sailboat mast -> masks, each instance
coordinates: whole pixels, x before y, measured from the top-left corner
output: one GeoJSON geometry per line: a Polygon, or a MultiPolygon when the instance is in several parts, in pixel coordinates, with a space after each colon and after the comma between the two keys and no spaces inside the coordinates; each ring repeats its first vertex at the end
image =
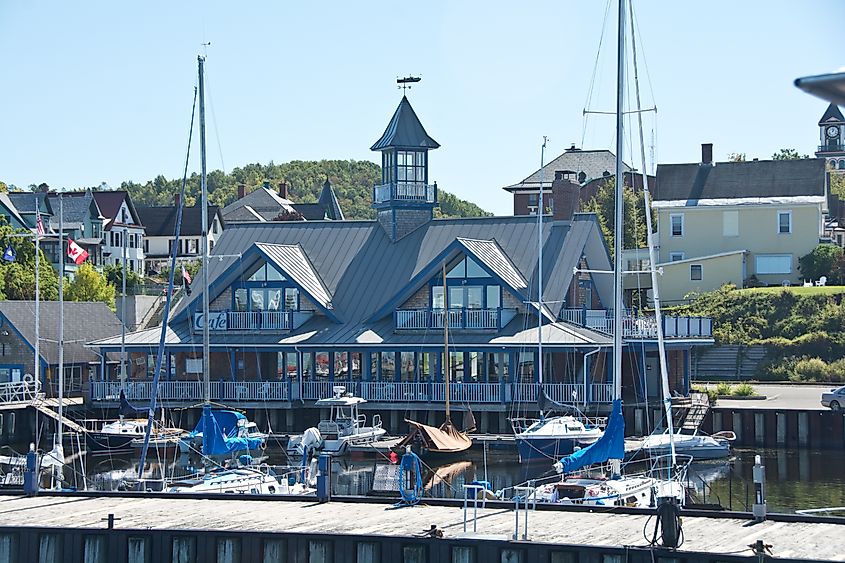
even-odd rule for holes
{"type": "MultiPolygon", "coordinates": [[[[542,385],[543,381],[543,340],[542,336],[543,314],[543,238],[542,219],[544,211],[543,191],[544,185],[542,171],[544,164],[544,152],[547,142],[547,137],[543,135],[543,143],[541,147],[540,180],[537,215],[538,235],[537,239],[538,249],[538,360],[537,365],[538,381],[540,385],[539,393],[543,393],[542,385]]],[[[541,418],[544,414],[540,412],[541,418]]]]}
{"type": "MultiPolygon", "coordinates": [[[[616,116],[616,151],[615,196],[614,247],[614,320],[613,343],[613,400],[620,400],[622,395],[622,380],[623,292],[622,255],[624,229],[623,220],[623,189],[624,185],[623,156],[623,122],[625,38],[625,0],[619,0],[618,15],[617,93],[616,116]]],[[[612,471],[615,476],[621,473],[621,460],[614,458],[611,462],[612,471]]]]}
{"type": "MultiPolygon", "coordinates": [[[[126,349],[125,345],[126,329],[126,278],[127,244],[128,228],[124,227],[122,239],[122,278],[121,301],[121,315],[124,319],[121,323],[121,360],[120,369],[121,389],[125,391],[126,385],[126,349]]],[[[125,210],[122,216],[124,226],[126,223],[125,210]]]]}
{"type": "Polygon", "coordinates": [[[650,202],[650,194],[644,142],[641,105],[639,84],[635,35],[633,15],[633,8],[631,5],[630,9],[632,45],[632,57],[639,136],[642,164],[644,205],[645,209],[650,270],[657,332],[659,363],[661,374],[662,393],[668,428],[671,460],[671,465],[675,466],[676,458],[671,397],[668,380],[668,374],[659,288],[656,266],[657,262],[653,232],[650,202]]]}
{"type": "MultiPolygon", "coordinates": [[[[35,198],[36,230],[35,228],[35,346],[33,380],[37,386],[40,382],[40,281],[39,277],[40,269],[40,235],[39,231],[41,226],[39,207],[39,198],[36,193],[35,198]]],[[[37,421],[37,409],[36,411],[36,423],[37,421]]],[[[36,432],[36,441],[37,439],[37,430],[36,432]]]]}
{"type": "Polygon", "coordinates": [[[444,303],[444,355],[443,366],[445,385],[445,417],[446,423],[450,423],[450,375],[451,365],[448,344],[449,314],[448,303],[448,295],[446,279],[446,263],[444,259],[442,268],[444,303]]]}
{"type": "Polygon", "coordinates": [[[57,433],[57,445],[60,449],[63,443],[63,409],[64,387],[64,359],[63,338],[64,334],[63,325],[64,308],[63,303],[63,285],[65,269],[66,252],[64,244],[63,221],[63,202],[62,193],[59,191],[59,240],[60,244],[59,257],[60,268],[59,273],[59,285],[58,289],[59,307],[58,350],[58,410],[57,433]]]}
{"type": "Polygon", "coordinates": [[[210,368],[209,359],[210,351],[208,277],[208,212],[207,189],[206,159],[205,120],[204,95],[204,56],[198,56],[199,108],[200,151],[201,161],[201,200],[202,242],[202,307],[203,329],[203,355],[202,359],[204,390],[204,401],[206,405],[210,404],[210,368]]]}
{"type": "Polygon", "coordinates": [[[614,323],[613,346],[614,355],[613,376],[613,396],[615,400],[621,399],[622,382],[623,290],[623,275],[621,267],[624,229],[623,218],[624,171],[623,166],[623,117],[624,85],[625,75],[624,71],[625,47],[625,0],[619,0],[618,21],[617,93],[616,114],[616,150],[614,246],[614,323]]]}

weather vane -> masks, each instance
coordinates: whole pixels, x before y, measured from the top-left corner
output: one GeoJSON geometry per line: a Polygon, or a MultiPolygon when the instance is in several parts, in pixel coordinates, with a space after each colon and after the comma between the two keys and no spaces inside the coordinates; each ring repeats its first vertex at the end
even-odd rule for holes
{"type": "Polygon", "coordinates": [[[411,89],[412,85],[421,81],[421,77],[408,76],[406,77],[396,79],[397,84],[397,88],[401,88],[403,90],[403,94],[406,89],[411,89]]]}

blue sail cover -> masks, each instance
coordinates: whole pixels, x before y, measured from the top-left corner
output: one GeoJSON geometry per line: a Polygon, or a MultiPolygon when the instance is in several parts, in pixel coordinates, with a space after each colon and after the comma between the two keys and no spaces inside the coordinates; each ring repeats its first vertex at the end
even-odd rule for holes
{"type": "Polygon", "coordinates": [[[260,437],[253,438],[237,435],[240,427],[239,422],[244,421],[241,426],[245,426],[246,417],[240,412],[229,410],[213,410],[207,406],[203,408],[203,415],[197,426],[191,434],[195,435],[201,431],[203,435],[202,449],[203,455],[227,455],[235,452],[259,449],[262,441],[260,437]]]}
{"type": "Polygon", "coordinates": [[[608,424],[602,436],[594,443],[561,459],[560,464],[564,473],[574,471],[593,464],[605,462],[610,459],[624,459],[624,419],[622,413],[622,399],[616,399],[612,405],[612,410],[608,424]]]}

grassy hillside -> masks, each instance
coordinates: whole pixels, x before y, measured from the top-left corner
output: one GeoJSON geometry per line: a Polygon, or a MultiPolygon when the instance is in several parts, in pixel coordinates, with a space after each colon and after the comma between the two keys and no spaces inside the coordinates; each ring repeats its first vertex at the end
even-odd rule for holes
{"type": "Polygon", "coordinates": [[[760,368],[759,376],[763,379],[782,379],[822,381],[844,381],[845,377],[845,292],[844,287],[818,287],[758,288],[751,290],[737,290],[730,284],[718,290],[698,296],[690,305],[673,309],[679,313],[712,317],[714,321],[714,336],[717,344],[763,345],[768,349],[767,363],[760,368]]]}
{"type": "MultiPolygon", "coordinates": [[[[375,217],[374,210],[370,208],[372,187],[381,181],[381,166],[368,161],[340,160],[323,160],[318,161],[293,161],[282,164],[251,164],[232,170],[228,175],[218,170],[208,173],[209,200],[214,204],[224,206],[236,200],[238,184],[245,184],[248,191],[262,185],[266,181],[270,181],[274,188],[280,181],[286,181],[291,199],[299,204],[316,202],[323,184],[327,177],[331,182],[347,219],[370,219],[375,217]]],[[[121,183],[121,188],[129,191],[136,205],[169,205],[180,186],[180,179],[167,179],[161,175],[143,184],[130,181],[121,183]]],[[[440,206],[439,215],[445,217],[484,216],[491,215],[473,203],[462,200],[440,189],[440,206]]],[[[192,204],[199,198],[200,178],[195,174],[189,178],[186,188],[188,205],[192,204]]]]}

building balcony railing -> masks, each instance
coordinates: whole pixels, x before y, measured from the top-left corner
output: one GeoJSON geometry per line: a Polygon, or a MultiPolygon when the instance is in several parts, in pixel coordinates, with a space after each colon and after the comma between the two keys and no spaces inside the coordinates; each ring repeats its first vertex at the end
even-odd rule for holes
{"type": "MultiPolygon", "coordinates": [[[[210,400],[215,401],[288,401],[290,396],[290,381],[210,381],[210,400]]],[[[124,388],[120,382],[90,382],[90,395],[92,401],[118,401],[121,389],[124,389],[128,400],[133,401],[146,402],[150,400],[153,386],[151,382],[127,382],[124,388]]],[[[165,381],[159,383],[157,397],[158,401],[181,401],[196,402],[204,399],[204,386],[202,381],[165,381]]]]}
{"type": "MultiPolygon", "coordinates": [[[[440,382],[340,381],[320,380],[290,381],[211,381],[211,401],[248,402],[284,402],[295,400],[314,401],[334,395],[333,386],[342,385],[350,393],[374,403],[430,403],[440,405],[445,403],[446,385],[440,382]]],[[[452,401],[465,404],[535,403],[540,389],[540,383],[468,382],[450,383],[449,394],[452,401]]],[[[587,385],[574,383],[545,383],[542,388],[550,398],[562,403],[610,403],[612,398],[612,384],[591,382],[587,385]]],[[[123,387],[128,399],[139,407],[149,401],[152,388],[151,382],[130,382],[124,386],[119,382],[91,382],[90,387],[91,402],[117,402],[123,387]]],[[[167,381],[158,383],[158,401],[196,403],[203,400],[203,383],[198,381],[167,381]]]]}
{"type": "MultiPolygon", "coordinates": [[[[210,331],[286,331],[300,325],[312,316],[312,312],[282,311],[213,311],[208,314],[210,331]]],[[[193,331],[199,331],[203,329],[204,322],[202,313],[194,313],[193,331]]]]}
{"type": "Polygon", "coordinates": [[[437,184],[430,185],[413,182],[391,182],[391,183],[373,186],[373,199],[374,203],[384,203],[390,201],[399,201],[437,204],[437,184]]]}
{"type": "MultiPolygon", "coordinates": [[[[692,317],[662,316],[663,333],[666,338],[712,338],[712,319],[708,317],[692,317]]],[[[561,314],[562,320],[606,334],[613,334],[613,328],[614,320],[612,311],[583,309],[564,309],[561,314]]],[[[657,322],[655,316],[637,316],[626,314],[623,318],[623,337],[634,339],[652,339],[657,338],[657,322]]]]}
{"type": "Polygon", "coordinates": [[[817,147],[817,152],[845,152],[845,144],[839,143],[828,143],[817,147]]]}
{"type": "MultiPolygon", "coordinates": [[[[448,322],[450,330],[495,330],[503,328],[512,320],[517,313],[516,309],[495,308],[491,309],[461,309],[448,310],[448,322]]],[[[396,330],[414,330],[443,329],[445,314],[444,309],[401,309],[394,312],[394,317],[396,330]]]]}

